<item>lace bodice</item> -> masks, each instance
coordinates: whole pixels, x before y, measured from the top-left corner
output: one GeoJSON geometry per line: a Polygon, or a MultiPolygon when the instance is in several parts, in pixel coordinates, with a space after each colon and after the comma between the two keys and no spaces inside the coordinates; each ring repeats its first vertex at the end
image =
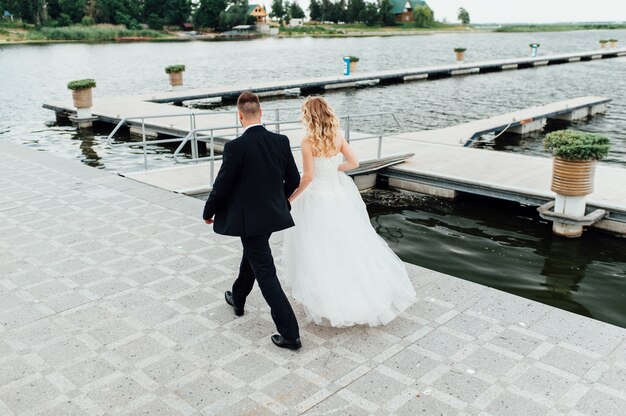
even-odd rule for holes
{"type": "Polygon", "coordinates": [[[328,177],[333,176],[337,176],[338,167],[341,162],[341,154],[329,158],[321,157],[314,157],[314,177],[317,178],[328,177]]]}
{"type": "Polygon", "coordinates": [[[314,179],[310,187],[310,191],[316,193],[332,194],[343,193],[343,188],[341,184],[342,176],[345,177],[344,173],[339,171],[338,167],[342,161],[342,155],[340,154],[330,158],[320,157],[314,157],[314,179]]]}

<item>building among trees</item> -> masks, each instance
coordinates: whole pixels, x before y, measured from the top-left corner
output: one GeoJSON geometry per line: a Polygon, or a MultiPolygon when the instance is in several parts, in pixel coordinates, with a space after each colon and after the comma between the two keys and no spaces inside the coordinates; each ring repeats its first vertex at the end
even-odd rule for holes
{"type": "Polygon", "coordinates": [[[425,1],[419,0],[390,0],[392,5],[392,10],[398,23],[405,23],[414,21],[413,12],[415,8],[427,5],[425,1]]]}
{"type": "Polygon", "coordinates": [[[264,6],[256,4],[250,4],[248,8],[248,15],[253,17],[255,18],[257,23],[266,23],[266,19],[268,15],[266,11],[264,6]]]}

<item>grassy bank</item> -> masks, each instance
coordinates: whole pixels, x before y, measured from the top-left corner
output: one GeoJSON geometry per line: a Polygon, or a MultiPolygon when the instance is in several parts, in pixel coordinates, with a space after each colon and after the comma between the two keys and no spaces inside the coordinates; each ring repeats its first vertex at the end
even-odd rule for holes
{"type": "Polygon", "coordinates": [[[466,32],[475,31],[491,31],[491,29],[483,29],[453,24],[445,24],[437,22],[432,27],[424,28],[418,28],[411,24],[407,24],[392,26],[379,26],[381,25],[370,26],[363,24],[341,24],[305,25],[293,28],[285,27],[280,27],[280,36],[301,36],[324,37],[347,37],[370,36],[381,36],[440,33],[462,31],[466,32]]]}
{"type": "Polygon", "coordinates": [[[499,27],[494,30],[495,32],[508,33],[542,32],[557,32],[568,31],[591,30],[605,30],[626,29],[626,24],[530,24],[528,25],[507,25],[499,27]]]}
{"type": "Polygon", "coordinates": [[[135,30],[130,30],[122,25],[102,25],[84,26],[80,25],[64,27],[43,27],[37,28],[31,25],[4,25],[0,26],[0,38],[6,42],[33,42],[56,41],[79,41],[90,42],[111,41],[129,39],[161,39],[170,36],[168,33],[145,29],[135,30]]]}

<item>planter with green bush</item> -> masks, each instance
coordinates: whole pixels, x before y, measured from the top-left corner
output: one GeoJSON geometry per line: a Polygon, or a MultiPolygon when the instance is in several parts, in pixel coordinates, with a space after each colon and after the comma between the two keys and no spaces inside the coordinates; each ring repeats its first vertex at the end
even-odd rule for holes
{"type": "Polygon", "coordinates": [[[71,90],[73,98],[74,106],[78,109],[91,108],[93,104],[92,93],[92,88],[96,88],[96,82],[92,79],[81,79],[72,81],[67,84],[67,88],[71,90]]]}
{"type": "MultiPolygon", "coordinates": [[[[602,159],[608,155],[610,148],[610,143],[608,137],[574,130],[562,130],[548,133],[544,140],[544,148],[554,156],[552,173],[551,190],[556,193],[554,205],[554,213],[580,219],[585,216],[585,196],[593,193],[595,168],[596,161],[602,159]]],[[[555,221],[553,229],[556,234],[571,237],[579,237],[582,233],[582,225],[563,223],[555,221]]]]}
{"type": "Polygon", "coordinates": [[[467,50],[466,48],[458,47],[453,49],[455,50],[454,51],[456,56],[456,60],[460,62],[463,62],[464,60],[465,51],[467,50]]]}
{"type": "Polygon", "coordinates": [[[610,46],[613,48],[616,48],[617,46],[617,44],[618,40],[616,39],[609,39],[610,46]]]}
{"type": "Polygon", "coordinates": [[[185,65],[178,64],[176,65],[170,65],[165,68],[165,72],[169,75],[170,84],[174,90],[183,86],[183,72],[186,70],[185,65]]]}
{"type": "Polygon", "coordinates": [[[603,39],[601,40],[599,40],[600,48],[604,49],[605,48],[607,43],[610,41],[603,39]]]}

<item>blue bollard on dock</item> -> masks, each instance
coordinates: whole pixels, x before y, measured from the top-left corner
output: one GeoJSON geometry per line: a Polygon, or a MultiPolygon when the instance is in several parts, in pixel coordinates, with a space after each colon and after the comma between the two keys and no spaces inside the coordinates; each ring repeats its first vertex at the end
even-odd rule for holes
{"type": "Polygon", "coordinates": [[[350,74],[350,64],[351,60],[349,56],[342,57],[345,64],[345,68],[344,73],[345,76],[349,76],[350,74]]]}

